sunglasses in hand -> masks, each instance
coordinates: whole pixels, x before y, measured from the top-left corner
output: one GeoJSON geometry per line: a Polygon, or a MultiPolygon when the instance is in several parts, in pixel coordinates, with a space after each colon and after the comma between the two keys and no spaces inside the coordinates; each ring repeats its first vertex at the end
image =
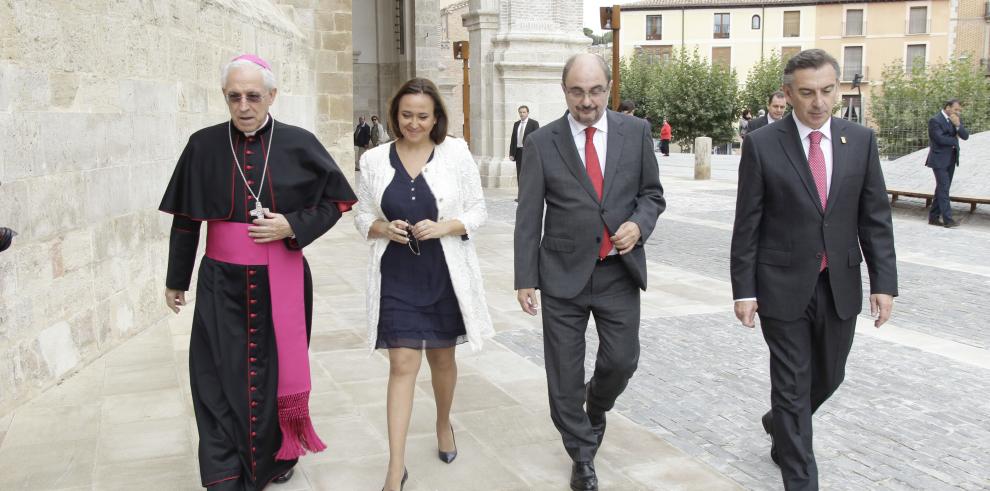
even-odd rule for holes
{"type": "Polygon", "coordinates": [[[413,231],[413,227],[408,219],[404,220],[407,224],[406,231],[408,240],[407,245],[412,253],[417,256],[421,255],[419,240],[414,236],[413,231]]]}

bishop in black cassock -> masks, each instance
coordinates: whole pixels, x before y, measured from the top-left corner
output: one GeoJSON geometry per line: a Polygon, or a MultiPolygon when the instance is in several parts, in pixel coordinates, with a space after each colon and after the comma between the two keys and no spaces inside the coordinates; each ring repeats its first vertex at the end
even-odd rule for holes
{"type": "Polygon", "coordinates": [[[188,291],[203,222],[207,222],[207,252],[200,264],[189,357],[192,396],[199,434],[199,457],[202,485],[212,490],[260,490],[273,480],[286,480],[300,455],[325,448],[313,429],[308,416],[309,372],[307,346],[312,323],[312,278],[301,250],[329,230],[357,199],[335,162],[311,132],[274,120],[268,112],[276,93],[274,77],[266,61],[248,54],[230,62],[223,72],[224,90],[232,120],[194,132],[181,155],[159,209],[173,215],[166,283],[166,302],[175,312],[185,303],[184,292],[188,291]]]}

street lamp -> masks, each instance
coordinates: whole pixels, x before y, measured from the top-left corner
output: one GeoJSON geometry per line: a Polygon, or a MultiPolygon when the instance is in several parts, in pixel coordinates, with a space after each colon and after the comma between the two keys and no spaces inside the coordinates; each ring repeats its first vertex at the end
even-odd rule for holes
{"type": "Polygon", "coordinates": [[[469,62],[470,50],[468,41],[457,41],[452,44],[454,59],[463,60],[463,85],[462,96],[464,138],[470,149],[471,140],[470,121],[470,91],[469,62]]]}
{"type": "Polygon", "coordinates": [[[852,83],[852,88],[856,88],[857,92],[859,107],[859,111],[858,122],[862,123],[863,119],[863,115],[862,110],[863,103],[860,85],[863,78],[863,75],[859,73],[856,73],[853,78],[852,83]]]}
{"type": "Polygon", "coordinates": [[[621,15],[621,10],[619,5],[614,5],[611,7],[600,7],[600,13],[601,29],[612,31],[612,77],[613,81],[612,86],[612,109],[617,110],[620,103],[620,81],[619,58],[619,35],[621,15]]]}

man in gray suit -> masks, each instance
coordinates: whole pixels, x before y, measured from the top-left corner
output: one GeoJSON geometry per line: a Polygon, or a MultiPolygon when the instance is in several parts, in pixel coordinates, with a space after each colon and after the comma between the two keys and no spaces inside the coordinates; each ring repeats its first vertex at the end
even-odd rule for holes
{"type": "Polygon", "coordinates": [[[644,246],[665,206],[649,125],[647,121],[605,109],[612,80],[607,64],[598,55],[578,54],[568,60],[563,70],[562,85],[569,112],[533,133],[525,142],[514,239],[516,296],[524,312],[536,316],[540,301],[535,290],[542,290],[544,349],[552,420],[562,436],[565,448],[574,463],[570,483],[573,490],[598,490],[593,460],[605,432],[605,412],[611,409],[637,367],[639,353],[640,289],[647,287],[644,246]],[[600,343],[593,376],[586,385],[584,377],[585,337],[589,314],[594,315],[600,343]]]}
{"type": "Polygon", "coordinates": [[[771,437],[771,459],[780,466],[785,490],[818,490],[818,474],[812,443],[812,415],[841,384],[862,302],[861,262],[866,261],[870,280],[870,304],[877,328],[888,320],[898,288],[891,213],[879,160],[876,137],[872,129],[830,116],[839,90],[838,62],[825,51],[814,49],[800,52],[789,60],[784,71],[784,90],[793,113],[765,129],[746,134],[740,163],[735,221],[732,238],[730,265],[736,318],[752,329],[757,311],[770,354],[771,410],[762,417],[763,428],[771,437]]]}

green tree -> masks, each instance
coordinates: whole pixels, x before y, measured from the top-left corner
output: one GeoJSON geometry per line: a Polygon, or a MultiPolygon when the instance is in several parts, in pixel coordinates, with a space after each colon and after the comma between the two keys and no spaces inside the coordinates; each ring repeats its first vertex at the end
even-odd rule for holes
{"type": "Polygon", "coordinates": [[[731,142],[734,135],[738,86],[735,71],[723,66],[711,64],[708,59],[701,57],[696,49],[692,53],[682,48],[674,54],[669,61],[662,63],[654,56],[638,55],[621,63],[621,98],[634,100],[637,105],[637,115],[648,117],[654,125],[656,135],[665,116],[673,128],[673,140],[684,148],[692,145],[695,138],[701,136],[711,137],[714,145],[731,142]]]}
{"type": "Polygon", "coordinates": [[[783,62],[775,51],[769,57],[765,57],[751,68],[747,76],[745,87],[740,93],[739,102],[739,109],[748,108],[755,115],[761,109],[765,109],[768,97],[774,92],[780,90],[784,66],[783,62]]]}
{"type": "Polygon", "coordinates": [[[990,85],[981,68],[964,59],[957,59],[948,62],[914,67],[913,73],[905,73],[902,62],[896,61],[884,67],[882,78],[882,93],[875,95],[869,108],[870,122],[876,126],[881,154],[889,158],[895,158],[929,146],[926,123],[936,113],[941,110],[943,102],[954,97],[960,99],[964,108],[963,121],[971,133],[990,129],[990,85]]]}
{"type": "Polygon", "coordinates": [[[613,36],[613,31],[609,31],[602,35],[596,35],[592,29],[585,27],[583,30],[583,34],[587,37],[592,39],[592,45],[602,45],[611,44],[613,36]]]}

